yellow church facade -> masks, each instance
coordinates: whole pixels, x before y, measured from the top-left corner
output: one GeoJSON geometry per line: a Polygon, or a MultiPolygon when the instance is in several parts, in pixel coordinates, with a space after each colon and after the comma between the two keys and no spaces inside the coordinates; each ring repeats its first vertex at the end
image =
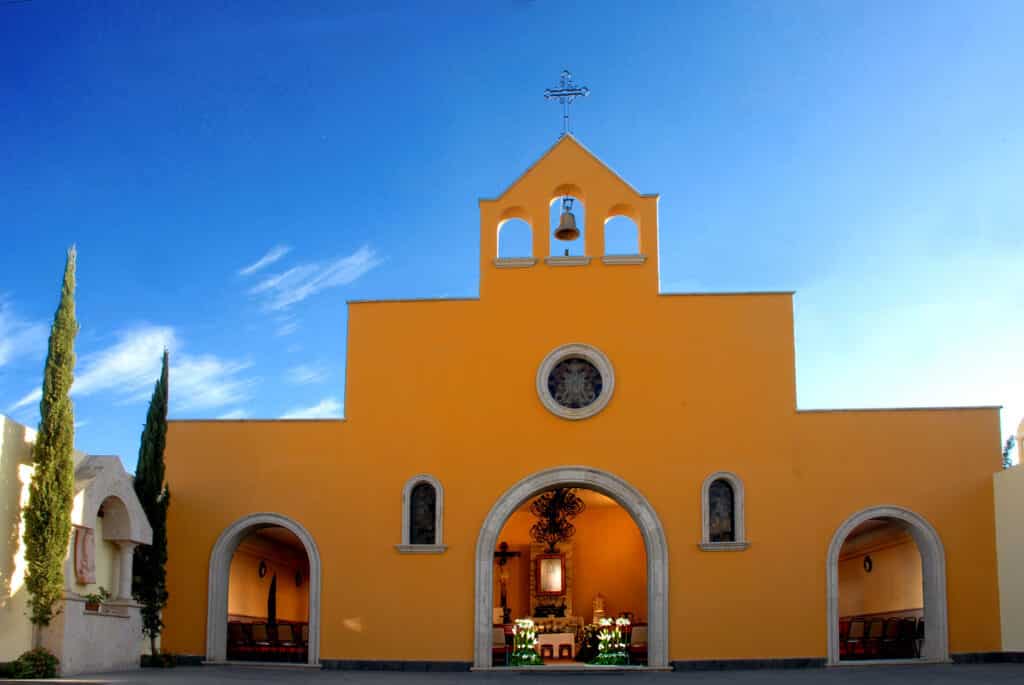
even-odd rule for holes
{"type": "Polygon", "coordinates": [[[271,579],[294,627],[281,650],[300,645],[299,660],[331,666],[389,664],[488,669],[508,662],[501,649],[502,625],[539,610],[560,611],[553,634],[577,635],[566,659],[583,648],[581,628],[602,613],[628,615],[644,634],[640,663],[652,668],[699,666],[710,662],[820,665],[889,655],[851,637],[850,622],[916,621],[918,633],[899,656],[935,662],[1002,649],[992,477],[1000,466],[998,407],[811,411],[796,409],[793,296],[791,292],[659,294],[657,196],[639,193],[568,134],[499,197],[480,201],[480,295],[471,299],[350,302],[344,420],[267,420],[171,421],[167,446],[167,477],[174,498],[169,513],[169,604],[165,612],[164,650],[217,662],[261,653],[257,632],[271,579]],[[586,494],[573,539],[543,551],[530,536],[535,498],[560,487],[586,494]],[[583,235],[582,255],[551,254],[551,203],[573,196],[583,235]],[[605,221],[627,216],[637,227],[636,253],[606,255],[605,221]],[[512,219],[530,225],[533,254],[499,258],[499,232],[512,219]],[[560,589],[542,592],[541,564],[553,556],[560,589]],[[280,556],[268,551],[277,528],[294,543],[280,556]],[[418,531],[416,503],[425,502],[432,522],[418,531]],[[242,586],[254,600],[240,609],[242,586]]]}

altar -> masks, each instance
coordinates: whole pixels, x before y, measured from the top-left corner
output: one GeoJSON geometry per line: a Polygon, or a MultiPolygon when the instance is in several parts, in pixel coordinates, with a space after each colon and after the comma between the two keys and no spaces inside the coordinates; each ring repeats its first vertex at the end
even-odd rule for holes
{"type": "Polygon", "coordinates": [[[572,632],[558,632],[556,633],[542,633],[537,635],[537,648],[538,652],[542,658],[567,658],[571,659],[575,657],[576,634],[572,632]]]}

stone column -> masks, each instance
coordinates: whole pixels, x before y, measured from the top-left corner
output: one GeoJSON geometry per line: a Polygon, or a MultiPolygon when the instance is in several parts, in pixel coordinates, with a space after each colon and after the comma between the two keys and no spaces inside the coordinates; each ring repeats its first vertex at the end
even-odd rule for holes
{"type": "Polygon", "coordinates": [[[119,540],[115,542],[119,548],[119,559],[118,588],[114,599],[123,600],[132,600],[133,553],[137,543],[126,540],[119,540]]]}

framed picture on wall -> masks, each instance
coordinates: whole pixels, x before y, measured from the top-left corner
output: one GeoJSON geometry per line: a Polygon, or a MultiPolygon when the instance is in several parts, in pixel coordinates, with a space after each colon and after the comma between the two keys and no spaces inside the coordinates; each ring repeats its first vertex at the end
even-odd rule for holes
{"type": "Polygon", "coordinates": [[[547,554],[535,556],[536,568],[536,595],[562,595],[566,592],[565,577],[565,558],[563,554],[547,554]]]}

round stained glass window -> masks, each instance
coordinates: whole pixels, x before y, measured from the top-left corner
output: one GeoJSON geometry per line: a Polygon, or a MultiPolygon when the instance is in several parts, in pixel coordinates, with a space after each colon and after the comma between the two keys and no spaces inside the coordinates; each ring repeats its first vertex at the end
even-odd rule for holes
{"type": "Polygon", "coordinates": [[[598,413],[608,404],[614,389],[614,371],[608,358],[594,346],[578,343],[572,343],[552,350],[544,359],[537,371],[536,386],[539,398],[544,406],[553,413],[563,418],[572,420],[585,419],[598,413]]]}
{"type": "Polygon", "coordinates": [[[548,389],[551,395],[558,404],[569,409],[578,409],[589,406],[600,396],[602,389],[602,376],[598,369],[588,360],[580,358],[571,358],[560,361],[551,371],[548,377],[548,389]]]}

